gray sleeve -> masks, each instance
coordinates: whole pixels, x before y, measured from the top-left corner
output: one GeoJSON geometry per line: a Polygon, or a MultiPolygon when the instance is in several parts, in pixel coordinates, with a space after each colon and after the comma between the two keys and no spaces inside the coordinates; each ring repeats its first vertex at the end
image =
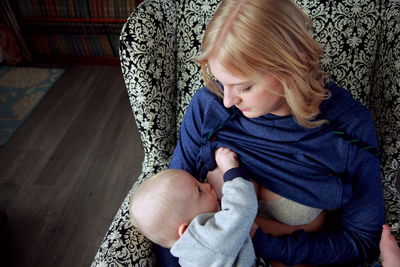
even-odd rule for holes
{"type": "Polygon", "coordinates": [[[187,230],[175,244],[171,249],[171,253],[178,258],[181,266],[252,266],[255,260],[254,250],[252,244],[249,233],[255,217],[257,213],[258,205],[254,188],[252,183],[241,178],[235,178],[234,180],[225,182],[222,189],[223,197],[221,200],[221,211],[214,213],[202,214],[193,219],[187,230]]]}

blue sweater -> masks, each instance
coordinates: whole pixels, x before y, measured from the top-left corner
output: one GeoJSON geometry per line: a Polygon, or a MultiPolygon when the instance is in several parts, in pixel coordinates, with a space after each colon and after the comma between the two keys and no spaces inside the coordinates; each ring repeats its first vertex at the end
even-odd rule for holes
{"type": "Polygon", "coordinates": [[[275,193],[302,204],[326,210],[340,210],[339,222],[334,229],[313,233],[297,232],[291,235],[273,237],[258,230],[253,240],[256,254],[265,258],[282,261],[289,265],[304,263],[316,265],[343,262],[363,261],[377,254],[381,229],[384,222],[383,197],[380,178],[380,162],[376,156],[334,134],[335,129],[344,131],[377,149],[378,147],[374,123],[368,110],[360,103],[352,98],[349,92],[331,82],[328,87],[332,94],[331,98],[320,104],[321,117],[329,120],[329,124],[310,129],[298,125],[292,116],[276,116],[271,114],[251,119],[245,117],[234,107],[226,110],[221,100],[206,88],[200,89],[194,96],[186,112],[182,123],[176,148],[169,167],[185,170],[200,179],[205,178],[206,174],[216,166],[213,152],[220,146],[228,147],[237,153],[245,172],[257,182],[275,193]]]}

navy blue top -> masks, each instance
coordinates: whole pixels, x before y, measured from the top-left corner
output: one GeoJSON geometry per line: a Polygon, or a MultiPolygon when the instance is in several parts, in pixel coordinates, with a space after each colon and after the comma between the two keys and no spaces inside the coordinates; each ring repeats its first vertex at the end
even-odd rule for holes
{"type": "Polygon", "coordinates": [[[373,121],[369,112],[362,104],[352,98],[349,92],[333,83],[329,83],[328,87],[332,94],[331,98],[321,103],[320,108],[322,118],[328,119],[330,123],[313,129],[301,127],[291,116],[277,116],[270,114],[255,118],[247,118],[234,106],[228,109],[223,106],[222,100],[205,88],[201,88],[194,96],[186,112],[180,129],[178,141],[169,168],[184,169],[201,180],[206,177],[207,172],[215,168],[214,150],[222,146],[237,152],[243,170],[259,184],[284,197],[308,206],[329,210],[340,210],[340,223],[334,230],[315,233],[296,232],[295,234],[278,237],[273,237],[258,230],[253,241],[257,255],[265,258],[278,260],[290,265],[305,263],[317,265],[336,262],[363,261],[378,253],[378,245],[384,220],[383,199],[380,177],[380,162],[376,156],[334,134],[334,130],[342,130],[377,149],[378,145],[373,121]]]}

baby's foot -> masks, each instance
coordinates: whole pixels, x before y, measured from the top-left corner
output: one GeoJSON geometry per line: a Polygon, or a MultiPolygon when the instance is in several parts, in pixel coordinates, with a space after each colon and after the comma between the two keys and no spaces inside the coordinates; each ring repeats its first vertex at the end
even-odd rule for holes
{"type": "Polygon", "coordinates": [[[400,249],[395,238],[394,237],[391,233],[391,230],[389,226],[385,225],[383,225],[383,227],[380,244],[381,255],[382,263],[383,267],[399,267],[400,265],[400,249]]]}

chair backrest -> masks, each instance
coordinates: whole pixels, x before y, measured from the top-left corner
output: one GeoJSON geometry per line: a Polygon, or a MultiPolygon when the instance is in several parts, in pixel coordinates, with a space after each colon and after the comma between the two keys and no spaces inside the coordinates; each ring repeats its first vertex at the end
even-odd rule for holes
{"type": "Polygon", "coordinates": [[[177,87],[176,71],[177,67],[176,60],[176,47],[177,5],[176,1],[160,0],[149,0],[141,3],[129,17],[122,30],[120,38],[120,52],[121,66],[127,88],[129,98],[144,148],[145,157],[142,168],[142,174],[138,179],[140,180],[166,167],[176,142],[176,101],[177,87]]]}

